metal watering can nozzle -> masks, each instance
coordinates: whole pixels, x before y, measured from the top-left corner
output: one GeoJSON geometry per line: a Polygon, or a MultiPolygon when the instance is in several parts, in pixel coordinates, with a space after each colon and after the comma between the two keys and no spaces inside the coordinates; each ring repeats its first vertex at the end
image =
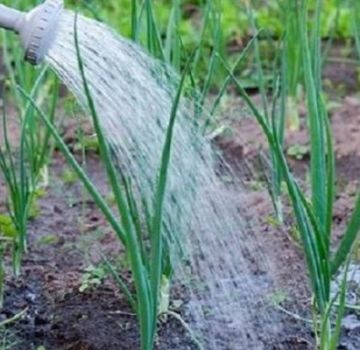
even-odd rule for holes
{"type": "Polygon", "coordinates": [[[22,45],[25,51],[25,60],[34,65],[41,63],[51,46],[55,38],[57,31],[60,16],[63,10],[63,0],[46,0],[45,2],[27,13],[13,9],[4,5],[0,5],[0,27],[13,31],[19,35],[21,40],[22,45]]]}

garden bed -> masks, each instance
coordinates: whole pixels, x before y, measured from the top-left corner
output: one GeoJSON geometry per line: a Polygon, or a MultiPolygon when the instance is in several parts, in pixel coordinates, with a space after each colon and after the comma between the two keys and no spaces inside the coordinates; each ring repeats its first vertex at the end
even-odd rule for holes
{"type": "MultiPolygon", "coordinates": [[[[23,318],[7,328],[6,340],[18,342],[13,349],[22,350],[39,350],[42,346],[48,350],[134,350],[140,346],[136,319],[124,297],[106,274],[96,269],[101,261],[101,253],[115,259],[121,255],[121,247],[92,201],[69,172],[63,157],[56,152],[50,166],[50,185],[43,197],[39,200],[39,214],[34,217],[29,226],[29,250],[24,259],[21,278],[9,278],[6,285],[5,305],[0,314],[0,319],[6,319],[26,309],[23,318]]],[[[225,138],[221,137],[217,140],[230,164],[252,164],[257,173],[248,174],[244,208],[251,208],[246,214],[250,220],[255,216],[260,219],[249,230],[249,234],[256,234],[258,241],[270,262],[268,274],[273,277],[276,288],[269,296],[268,309],[276,328],[272,334],[263,337],[264,349],[283,350],[313,349],[314,342],[310,326],[293,316],[286,314],[284,310],[304,318],[310,318],[310,294],[303,260],[296,235],[293,231],[293,222],[287,220],[286,229],[281,229],[274,219],[272,206],[265,186],[261,181],[261,169],[257,166],[259,150],[267,151],[259,129],[254,119],[244,118],[231,123],[233,133],[225,138]]],[[[336,101],[338,105],[333,107],[331,120],[334,131],[340,193],[337,199],[334,219],[335,229],[335,245],[353,207],[355,191],[359,184],[360,174],[360,101],[357,97],[345,97],[336,101]]],[[[186,329],[175,319],[169,317],[161,319],[156,349],[197,349],[186,329]]],[[[88,173],[106,197],[108,191],[101,162],[96,153],[90,152],[86,159],[88,173]]],[[[186,312],[187,290],[176,286],[173,299],[182,302],[171,305],[187,322],[191,322],[186,312]]],[[[342,342],[345,350],[360,349],[360,327],[350,330],[345,330],[342,342]]],[[[305,151],[291,159],[292,166],[298,176],[304,178],[309,160],[305,151]]],[[[288,134],[287,146],[299,145],[301,150],[307,148],[307,137],[302,127],[299,132],[288,134]]],[[[4,188],[0,182],[0,211],[4,210],[4,188]]],[[[69,132],[68,143],[72,140],[73,125],[65,125],[65,133],[69,132]]],[[[238,98],[232,98],[231,111],[238,110],[238,98]]],[[[259,317],[259,339],[264,328],[263,319],[259,317]]],[[[238,347],[224,347],[224,349],[242,350],[240,343],[238,347]]],[[[224,339],[230,344],[236,343],[236,334],[233,339],[224,339]]],[[[219,324],[219,334],[207,334],[214,337],[221,336],[221,328],[219,324]]]]}

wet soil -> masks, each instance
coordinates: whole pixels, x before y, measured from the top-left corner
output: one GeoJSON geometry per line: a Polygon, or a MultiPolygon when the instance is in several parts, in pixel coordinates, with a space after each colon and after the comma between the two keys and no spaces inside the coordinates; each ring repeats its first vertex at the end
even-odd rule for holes
{"type": "MultiPolygon", "coordinates": [[[[90,287],[84,291],[80,291],[89,266],[99,266],[102,253],[114,260],[123,256],[121,247],[95,205],[76,180],[68,181],[68,168],[60,154],[56,151],[50,165],[50,183],[43,197],[38,200],[39,214],[29,223],[29,247],[22,264],[22,275],[18,278],[11,277],[9,270],[6,287],[5,304],[0,313],[0,321],[7,319],[26,309],[23,318],[9,327],[9,341],[15,337],[16,345],[13,350],[36,350],[42,345],[48,350],[86,350],[139,349],[139,339],[136,319],[127,301],[109,277],[104,276],[99,286],[90,287]]],[[[271,269],[277,288],[270,297],[265,311],[278,328],[276,338],[267,334],[259,335],[267,349],[311,349],[312,338],[304,324],[282,312],[271,301],[279,293],[282,307],[297,314],[306,315],[309,302],[309,296],[301,255],[287,235],[280,227],[272,225],[268,219],[273,213],[266,189],[260,191],[248,191],[245,207],[253,208],[247,214],[253,223],[253,214],[264,219],[247,230],[251,236],[256,226],[257,234],[261,239],[259,243],[270,255],[271,269]]],[[[191,337],[177,319],[168,317],[160,321],[156,349],[197,349],[191,337]]],[[[90,152],[86,158],[86,170],[106,198],[109,194],[102,166],[97,154],[90,152]]],[[[64,137],[72,147],[76,142],[74,122],[65,122],[64,137]]],[[[234,334],[232,339],[223,339],[224,349],[242,349],[234,334]]],[[[186,307],[187,293],[184,288],[175,288],[173,299],[183,301],[186,307]]],[[[6,196],[2,180],[0,186],[0,212],[5,212],[6,196]]],[[[185,306],[173,309],[189,322],[185,306]]],[[[254,279],[262,273],[254,260],[254,279]]],[[[263,328],[263,317],[257,317],[259,329],[263,328]]],[[[11,141],[16,142],[15,132],[11,141]]],[[[90,132],[92,128],[84,127],[90,132]]]]}
{"type": "MultiPolygon", "coordinates": [[[[11,349],[22,350],[39,350],[42,346],[47,350],[135,350],[139,348],[139,339],[136,319],[125,298],[109,277],[101,278],[100,285],[81,290],[89,266],[98,266],[101,261],[101,253],[113,258],[123,256],[121,247],[92,201],[76,181],[65,181],[67,167],[61,155],[55,152],[50,168],[50,183],[45,194],[39,201],[39,213],[29,224],[29,250],[24,258],[21,277],[15,278],[8,274],[4,307],[0,311],[0,322],[26,309],[24,318],[8,327],[7,339],[17,343],[11,349]]],[[[266,154],[266,144],[258,127],[252,118],[246,118],[247,113],[235,97],[224,113],[231,122],[232,133],[216,139],[225,156],[238,172],[246,188],[244,207],[250,208],[247,212],[249,219],[257,218],[255,226],[249,229],[249,235],[256,229],[259,243],[268,254],[269,267],[274,277],[277,290],[268,298],[273,300],[268,306],[269,322],[281,324],[277,335],[261,335],[263,325],[259,323],[259,337],[263,339],[265,350],[306,350],[315,348],[310,326],[297,318],[310,318],[310,294],[302,255],[289,213],[289,209],[285,207],[286,226],[281,227],[274,219],[272,206],[262,176],[260,155],[266,154]]],[[[360,97],[354,96],[336,99],[337,105],[331,112],[337,158],[339,192],[334,218],[336,241],[340,236],[353,206],[354,196],[360,177],[360,97]]],[[[188,333],[175,318],[160,319],[156,348],[162,350],[191,350],[197,348],[188,333]]],[[[104,195],[109,196],[104,174],[98,155],[91,152],[86,159],[87,171],[104,195]]],[[[343,349],[354,350],[360,348],[359,330],[354,329],[344,334],[343,349]]],[[[299,178],[305,179],[309,159],[305,153],[301,159],[289,158],[294,171],[299,178]]],[[[286,144],[308,146],[308,140],[303,124],[301,130],[289,135],[286,144]]],[[[74,124],[66,123],[64,133],[68,143],[74,142],[74,124]]],[[[4,212],[6,195],[3,182],[0,177],[0,213],[4,212]]],[[[174,299],[186,302],[187,294],[183,288],[175,288],[174,299]]],[[[236,344],[218,350],[245,350],[235,339],[227,339],[229,344],[236,344]]],[[[185,308],[172,306],[187,321],[185,308]]],[[[12,137],[16,140],[16,126],[12,137]]]]}
{"type": "MultiPolygon", "coordinates": [[[[125,297],[118,290],[109,278],[105,278],[99,287],[90,287],[83,292],[80,291],[88,267],[100,264],[102,253],[112,257],[121,256],[121,247],[93,203],[86,195],[78,184],[64,184],[63,173],[67,171],[62,157],[56,153],[51,168],[51,184],[45,196],[39,201],[40,213],[29,225],[29,250],[23,261],[22,274],[20,278],[8,278],[5,296],[5,304],[0,313],[1,320],[7,319],[24,310],[26,315],[10,329],[15,335],[17,345],[12,349],[21,350],[37,349],[42,346],[49,350],[92,350],[139,349],[139,339],[136,318],[125,297]]],[[[159,321],[159,336],[156,349],[192,349],[193,344],[185,329],[174,319],[168,318],[167,322],[159,321]]],[[[104,181],[105,177],[98,156],[94,154],[87,159],[87,169],[93,180],[106,196],[107,187],[104,181]]],[[[5,198],[4,191],[0,191],[1,199],[5,198]]]]}

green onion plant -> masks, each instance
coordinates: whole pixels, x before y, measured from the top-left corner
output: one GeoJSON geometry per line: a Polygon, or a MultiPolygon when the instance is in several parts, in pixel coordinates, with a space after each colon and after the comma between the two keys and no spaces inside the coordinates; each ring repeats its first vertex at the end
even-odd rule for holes
{"type": "MultiPolygon", "coordinates": [[[[277,103],[280,87],[283,93],[281,97],[285,96],[284,92],[287,91],[288,83],[288,75],[289,68],[287,65],[288,60],[286,54],[287,50],[285,49],[280,57],[275,56],[273,66],[276,67],[280,61],[281,80],[274,78],[272,84],[266,80],[263,64],[261,57],[260,42],[260,35],[262,31],[258,29],[253,8],[250,2],[244,6],[247,14],[250,26],[254,34],[253,39],[254,44],[253,49],[254,58],[256,69],[256,79],[261,100],[262,113],[272,128],[276,129],[280,144],[282,145],[284,140],[285,126],[285,122],[287,118],[286,112],[287,101],[285,98],[281,98],[279,107],[277,103]],[[270,87],[273,92],[273,97],[268,96],[270,87]]],[[[282,193],[282,175],[279,169],[277,156],[270,152],[272,173],[268,185],[269,190],[276,216],[279,223],[283,223],[283,208],[281,195],[282,193]]],[[[231,74],[235,74],[234,69],[231,74]]],[[[277,69],[274,68],[275,73],[277,69]]]]}
{"type": "MultiPolygon", "coordinates": [[[[47,164],[51,155],[50,134],[46,128],[41,128],[38,122],[30,103],[24,100],[17,88],[18,84],[23,87],[36,101],[46,109],[51,119],[54,118],[58,95],[58,81],[45,66],[40,70],[34,70],[32,66],[23,62],[23,52],[17,40],[14,40],[14,34],[3,31],[0,39],[6,72],[4,83],[5,87],[4,97],[8,105],[14,105],[16,112],[10,114],[4,103],[2,117],[2,136],[3,141],[0,145],[0,169],[4,176],[8,196],[7,200],[8,210],[8,215],[2,215],[2,223],[0,230],[4,234],[11,232],[13,243],[13,263],[15,273],[19,275],[22,255],[26,249],[26,240],[27,224],[30,217],[35,215],[36,203],[40,185],[45,185],[48,180],[47,173],[47,164]],[[10,118],[13,124],[19,125],[19,139],[10,138],[8,128],[10,118]]],[[[18,0],[7,4],[22,10],[25,10],[35,5],[32,0],[18,0]]]]}
{"type": "Polygon", "coordinates": [[[283,19],[285,23],[285,30],[283,42],[284,44],[284,53],[287,64],[286,73],[286,85],[287,89],[286,110],[287,124],[290,131],[297,131],[300,129],[299,106],[299,94],[301,91],[301,44],[299,38],[299,14],[301,1],[295,0],[287,0],[281,3],[282,7],[283,19]]]}
{"type": "MultiPolygon", "coordinates": [[[[13,260],[14,270],[17,275],[20,273],[21,259],[23,254],[26,250],[26,240],[27,224],[34,208],[36,197],[38,193],[40,179],[42,170],[47,162],[49,158],[51,147],[49,146],[50,136],[46,129],[38,130],[33,108],[30,103],[23,103],[22,108],[18,110],[20,117],[18,118],[8,115],[5,103],[3,107],[2,124],[3,142],[0,146],[0,169],[3,174],[8,194],[7,204],[8,208],[10,222],[3,222],[2,227],[3,234],[7,234],[11,233],[14,245],[14,250],[13,260]],[[21,127],[19,139],[10,139],[8,127],[10,117],[16,123],[20,123],[21,127]]],[[[30,93],[34,99],[38,99],[41,85],[46,75],[46,67],[40,73],[30,93]]],[[[55,113],[56,97],[54,97],[49,108],[49,115],[53,118],[55,113]]],[[[53,96],[58,96],[56,91],[53,96]]],[[[3,221],[7,219],[3,216],[3,221]]]]}
{"type": "MultiPolygon", "coordinates": [[[[40,139],[40,131],[33,125],[34,121],[32,108],[24,103],[15,88],[16,84],[20,84],[38,98],[41,84],[44,82],[45,70],[39,73],[34,71],[29,65],[23,65],[23,54],[17,40],[13,40],[12,35],[2,31],[0,38],[6,74],[4,82],[3,103],[1,116],[0,169],[2,173],[7,191],[6,205],[7,203],[8,213],[0,213],[0,306],[3,302],[5,274],[4,257],[10,249],[13,253],[13,267],[16,274],[20,272],[21,259],[26,247],[26,238],[27,224],[29,217],[33,215],[37,182],[39,177],[40,168],[46,163],[49,152],[47,135],[42,134],[40,139]],[[20,125],[20,140],[9,136],[8,121],[10,117],[15,124],[20,125]],[[8,113],[7,105],[13,96],[15,104],[15,113],[19,117],[14,117],[13,113],[8,113]],[[34,132],[30,133],[31,124],[34,132]]],[[[31,4],[27,1],[16,1],[9,4],[22,9],[31,4]]]]}

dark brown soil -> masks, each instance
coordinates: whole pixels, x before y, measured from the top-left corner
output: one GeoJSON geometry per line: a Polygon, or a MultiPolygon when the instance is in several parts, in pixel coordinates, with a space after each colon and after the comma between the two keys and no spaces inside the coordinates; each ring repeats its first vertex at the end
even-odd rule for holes
{"type": "MultiPolygon", "coordinates": [[[[14,349],[21,350],[37,349],[40,345],[52,350],[110,350],[127,349],[131,350],[139,348],[139,339],[136,319],[125,298],[108,278],[99,288],[91,288],[83,293],[79,291],[86,268],[91,264],[96,265],[101,259],[100,251],[115,257],[122,249],[96,209],[94,203],[82,194],[79,184],[64,185],[61,176],[66,167],[62,158],[56,154],[52,167],[52,184],[46,195],[40,202],[41,214],[30,223],[29,232],[29,250],[23,262],[22,275],[19,279],[12,278],[7,281],[5,300],[5,305],[0,314],[1,319],[6,319],[25,309],[27,314],[11,330],[15,332],[18,343],[14,349]]],[[[168,322],[160,322],[159,338],[156,349],[193,349],[192,342],[184,328],[180,326],[177,320],[169,318],[168,322]]],[[[106,186],[103,182],[104,177],[98,157],[94,155],[87,160],[87,167],[94,181],[106,193],[106,186]]]]}
{"type": "MultiPolygon", "coordinates": [[[[121,256],[121,247],[94,205],[78,183],[64,183],[64,174],[68,169],[62,157],[56,151],[51,166],[51,183],[44,197],[39,200],[40,214],[29,224],[29,250],[23,261],[22,276],[17,279],[9,277],[7,282],[4,308],[0,311],[0,319],[6,319],[26,309],[25,316],[9,328],[10,334],[15,336],[17,341],[16,350],[35,350],[42,345],[48,350],[86,350],[139,349],[139,338],[136,320],[126,300],[109,278],[105,278],[104,282],[98,287],[89,289],[84,292],[79,292],[86,269],[89,265],[97,266],[101,259],[100,252],[112,257],[121,256]]],[[[272,225],[267,219],[272,214],[272,207],[265,189],[259,191],[249,192],[244,207],[249,206],[256,215],[263,218],[256,227],[261,238],[260,244],[271,253],[271,270],[276,271],[275,284],[286,297],[280,305],[294,313],[305,315],[309,301],[307,285],[301,256],[287,236],[280,228],[272,225]]],[[[261,336],[268,349],[309,349],[312,340],[308,330],[303,324],[288,316],[269,303],[268,312],[276,323],[287,326],[275,337],[261,336]]],[[[177,320],[169,317],[160,322],[156,348],[161,350],[178,349],[196,349],[189,335],[177,320]]],[[[93,180],[105,196],[108,192],[101,164],[96,154],[88,154],[86,167],[93,180]]],[[[0,212],[4,211],[5,192],[1,182],[0,191],[1,196],[0,212]]],[[[186,300],[186,290],[175,292],[175,299],[186,300]]],[[[65,134],[69,142],[74,142],[70,136],[73,126],[69,125],[65,134]]],[[[223,339],[224,344],[236,342],[236,334],[234,339],[223,339]]],[[[260,272],[254,267],[254,276],[260,272]]],[[[259,327],[263,321],[260,316],[259,327]]],[[[231,349],[243,349],[239,346],[231,349]]],[[[181,308],[176,312],[183,313],[181,308]]]]}
{"type": "MultiPolygon", "coordinates": [[[[0,314],[1,319],[6,319],[25,309],[27,314],[9,329],[18,341],[15,350],[35,350],[40,346],[53,350],[65,350],[139,349],[138,330],[136,320],[125,299],[108,277],[99,287],[90,289],[83,292],[79,291],[86,268],[90,265],[96,266],[101,260],[100,252],[115,257],[121,253],[121,247],[93,203],[83,191],[78,183],[64,184],[64,174],[68,168],[59,154],[55,153],[51,166],[51,184],[43,198],[39,200],[40,214],[29,223],[29,250],[24,259],[21,278],[8,278],[6,289],[5,305],[0,314]]],[[[267,250],[271,252],[271,271],[277,271],[275,284],[286,297],[281,304],[285,309],[302,315],[306,314],[309,301],[307,285],[301,256],[284,231],[268,222],[272,212],[272,207],[265,189],[258,191],[249,192],[244,207],[249,206],[256,215],[263,218],[256,227],[259,231],[260,243],[267,250]]],[[[309,349],[312,340],[306,327],[269,304],[268,311],[274,322],[287,326],[275,338],[266,336],[263,343],[270,349],[309,349]]],[[[168,318],[159,324],[159,333],[156,349],[197,349],[186,331],[176,319],[168,318]]],[[[101,164],[96,154],[90,154],[87,159],[87,169],[93,180],[105,196],[107,191],[101,164]]],[[[178,292],[175,299],[186,300],[186,291],[178,292]]],[[[4,188],[0,187],[2,201],[0,212],[4,210],[4,188]]],[[[254,274],[260,273],[254,267],[254,274]]]]}

